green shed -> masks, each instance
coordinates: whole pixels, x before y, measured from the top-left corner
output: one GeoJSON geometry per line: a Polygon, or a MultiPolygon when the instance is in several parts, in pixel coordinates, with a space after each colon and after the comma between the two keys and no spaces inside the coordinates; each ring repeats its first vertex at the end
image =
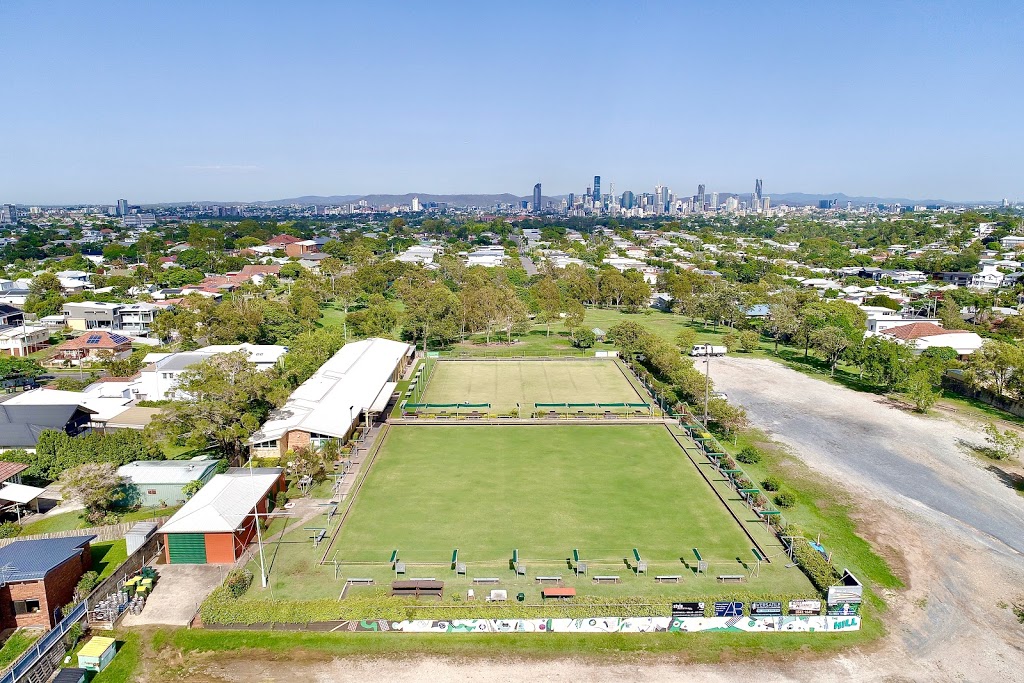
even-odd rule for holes
{"type": "Polygon", "coordinates": [[[217,460],[166,460],[164,461],[136,461],[118,468],[118,474],[126,479],[131,489],[125,501],[127,505],[140,505],[144,507],[175,506],[184,503],[186,499],[182,488],[196,479],[206,483],[215,473],[217,460]]]}

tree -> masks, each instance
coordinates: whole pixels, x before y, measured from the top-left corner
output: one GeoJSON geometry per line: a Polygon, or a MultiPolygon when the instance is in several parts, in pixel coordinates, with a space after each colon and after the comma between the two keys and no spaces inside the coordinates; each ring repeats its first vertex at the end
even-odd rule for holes
{"type": "Polygon", "coordinates": [[[643,278],[642,274],[637,271],[630,270],[626,275],[627,283],[623,291],[623,303],[626,307],[627,311],[634,312],[642,310],[647,307],[649,301],[651,296],[651,290],[650,286],[643,278]]]}
{"type": "Polygon", "coordinates": [[[300,277],[304,271],[303,267],[297,263],[294,262],[290,262],[283,265],[280,270],[279,273],[282,278],[295,279],[300,277]]]}
{"type": "Polygon", "coordinates": [[[298,477],[309,476],[315,483],[327,479],[327,473],[333,459],[329,456],[333,451],[328,449],[305,447],[301,447],[289,452],[289,459],[292,464],[292,470],[298,477]]]}
{"type": "Polygon", "coordinates": [[[551,321],[558,318],[562,310],[561,294],[555,281],[550,277],[544,277],[531,287],[531,292],[537,304],[540,320],[546,324],[546,336],[550,336],[550,325],[551,321]]]}
{"type": "Polygon", "coordinates": [[[936,403],[938,397],[938,393],[935,388],[932,377],[927,370],[922,369],[914,372],[908,379],[906,383],[906,391],[908,395],[914,403],[917,412],[924,413],[936,403]]]}
{"type": "Polygon", "coordinates": [[[742,351],[750,353],[756,351],[760,344],[760,336],[758,332],[753,330],[745,330],[739,333],[739,347],[742,351]]]}
{"type": "Polygon", "coordinates": [[[676,345],[684,355],[688,355],[697,341],[697,331],[689,327],[684,327],[677,332],[675,339],[676,345]]]}
{"type": "Polygon", "coordinates": [[[1012,429],[1001,431],[994,423],[990,422],[983,427],[989,446],[988,450],[992,457],[998,460],[1006,460],[1017,456],[1024,447],[1024,439],[1019,432],[1012,429]]]}
{"type": "Polygon", "coordinates": [[[769,315],[764,328],[774,342],[774,351],[777,355],[780,340],[796,334],[800,328],[800,323],[797,313],[789,304],[777,302],[769,305],[769,315]]]}
{"type": "Polygon", "coordinates": [[[63,472],[60,477],[64,498],[77,500],[84,505],[89,521],[93,523],[102,522],[116,504],[126,497],[126,480],[118,475],[116,466],[112,463],[85,463],[63,472]]]}
{"type": "Polygon", "coordinates": [[[596,341],[596,337],[593,331],[585,328],[583,328],[576,332],[575,337],[572,342],[573,346],[584,350],[593,347],[596,341]]]}
{"type": "Polygon", "coordinates": [[[569,332],[570,338],[574,340],[576,331],[581,328],[585,320],[586,310],[580,302],[573,300],[569,300],[565,307],[565,314],[564,323],[566,328],[569,332]]]}
{"type": "Polygon", "coordinates": [[[399,322],[399,313],[392,303],[381,294],[377,293],[369,297],[366,308],[352,312],[346,317],[354,334],[364,337],[388,337],[392,336],[399,322]]]}
{"type": "Polygon", "coordinates": [[[64,302],[60,280],[52,273],[45,272],[34,278],[29,286],[29,294],[25,302],[24,308],[25,312],[35,314],[41,317],[57,314],[61,312],[64,302]]]}
{"type": "Polygon", "coordinates": [[[186,369],[181,373],[175,392],[177,399],[155,417],[147,428],[151,434],[161,439],[184,443],[195,448],[205,448],[213,444],[228,456],[240,456],[246,451],[245,441],[267,417],[272,406],[269,397],[273,380],[268,373],[262,372],[249,360],[245,350],[215,355],[186,369]]]}
{"type": "Polygon", "coordinates": [[[1008,343],[989,340],[968,359],[965,365],[964,379],[974,388],[985,388],[994,392],[998,397],[1003,398],[1008,389],[1020,383],[1019,378],[1020,370],[1024,368],[1024,354],[1019,347],[1008,343]]]}
{"type": "Polygon", "coordinates": [[[834,326],[830,326],[814,331],[811,336],[811,343],[817,350],[823,354],[830,367],[830,374],[834,375],[835,368],[844,351],[850,346],[850,341],[841,328],[834,326]]]}
{"type": "Polygon", "coordinates": [[[449,288],[440,283],[430,286],[416,284],[409,286],[402,291],[402,299],[405,306],[405,331],[411,334],[414,347],[418,339],[422,340],[424,353],[427,351],[428,340],[435,339],[443,343],[449,342],[458,338],[462,314],[460,300],[449,288]]]}
{"type": "Polygon", "coordinates": [[[185,484],[182,488],[182,493],[186,500],[191,498],[202,488],[205,483],[202,479],[196,479],[185,484]]]}
{"type": "Polygon", "coordinates": [[[965,323],[960,311],[960,308],[952,296],[948,297],[944,297],[938,311],[938,317],[940,320],[943,328],[953,330],[964,329],[965,323]]]}

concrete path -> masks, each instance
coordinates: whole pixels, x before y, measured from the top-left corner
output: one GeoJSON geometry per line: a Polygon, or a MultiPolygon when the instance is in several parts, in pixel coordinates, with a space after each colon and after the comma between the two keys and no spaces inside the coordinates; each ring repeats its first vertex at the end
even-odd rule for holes
{"type": "Polygon", "coordinates": [[[524,255],[519,257],[521,263],[528,276],[536,275],[539,271],[537,267],[530,258],[524,255]]]}
{"type": "Polygon", "coordinates": [[[199,605],[214,589],[222,583],[232,565],[214,564],[195,565],[181,564],[156,566],[159,575],[156,585],[141,614],[137,615],[127,614],[121,622],[124,627],[131,627],[157,624],[161,625],[186,626],[198,610],[199,605]]]}

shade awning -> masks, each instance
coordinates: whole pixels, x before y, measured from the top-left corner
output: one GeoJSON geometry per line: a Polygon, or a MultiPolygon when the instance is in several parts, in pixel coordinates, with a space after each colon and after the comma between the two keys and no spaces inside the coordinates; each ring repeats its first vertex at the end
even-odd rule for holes
{"type": "Polygon", "coordinates": [[[370,408],[369,412],[382,412],[386,407],[397,386],[397,382],[389,382],[384,384],[380,392],[374,400],[370,408]]]}
{"type": "Polygon", "coordinates": [[[24,504],[30,503],[43,493],[46,489],[19,484],[8,483],[2,488],[0,488],[0,500],[24,504]]]}

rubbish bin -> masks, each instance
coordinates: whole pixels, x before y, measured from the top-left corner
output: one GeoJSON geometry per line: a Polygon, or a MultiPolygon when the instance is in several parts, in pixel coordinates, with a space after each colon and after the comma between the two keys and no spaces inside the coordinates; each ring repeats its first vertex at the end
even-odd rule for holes
{"type": "Polygon", "coordinates": [[[522,602],[526,601],[525,600],[525,593],[522,592],[518,593],[516,597],[517,601],[522,602]]]}

